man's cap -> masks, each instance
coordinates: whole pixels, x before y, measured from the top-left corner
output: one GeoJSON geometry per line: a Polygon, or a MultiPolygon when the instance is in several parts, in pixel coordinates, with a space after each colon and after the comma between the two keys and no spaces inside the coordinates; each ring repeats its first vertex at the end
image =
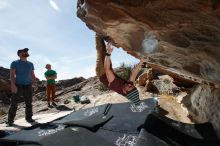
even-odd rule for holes
{"type": "Polygon", "coordinates": [[[136,104],[138,104],[140,101],[139,97],[139,93],[137,89],[135,88],[132,90],[126,95],[127,99],[128,99],[136,104]]]}
{"type": "Polygon", "coordinates": [[[19,49],[17,52],[18,57],[20,53],[23,52],[28,52],[30,50],[27,48],[23,48],[25,49],[19,49]]]}

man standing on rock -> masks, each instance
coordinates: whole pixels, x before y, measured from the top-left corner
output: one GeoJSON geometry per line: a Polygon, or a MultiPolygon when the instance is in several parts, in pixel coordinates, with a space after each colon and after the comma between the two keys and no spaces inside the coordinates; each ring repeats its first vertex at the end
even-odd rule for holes
{"type": "Polygon", "coordinates": [[[25,118],[27,122],[34,122],[34,120],[32,118],[33,113],[32,110],[32,100],[33,96],[32,91],[33,93],[32,85],[34,85],[35,92],[37,90],[37,86],[36,79],[34,71],[34,66],[32,62],[27,61],[27,59],[29,56],[28,51],[29,49],[28,48],[24,48],[17,51],[17,55],[18,55],[20,59],[12,62],[11,64],[10,71],[11,89],[12,95],[11,99],[11,103],[8,114],[8,119],[7,123],[9,126],[13,125],[16,114],[18,101],[20,97],[20,96],[24,96],[25,106],[26,104],[25,113],[25,118]]]}
{"type": "Polygon", "coordinates": [[[140,105],[140,102],[139,93],[137,89],[133,84],[138,74],[138,72],[142,65],[144,61],[144,59],[141,59],[140,61],[133,70],[131,75],[128,81],[122,79],[116,75],[113,71],[110,57],[113,50],[113,48],[108,42],[107,47],[106,49],[106,47],[103,39],[97,36],[96,37],[96,42],[97,56],[96,73],[102,83],[108,87],[110,89],[124,96],[129,100],[131,101],[136,105],[140,105]]]}
{"type": "Polygon", "coordinates": [[[48,63],[45,67],[47,70],[44,75],[45,75],[45,76],[47,80],[47,84],[46,88],[47,96],[48,107],[52,107],[50,103],[52,103],[53,106],[56,106],[56,104],[54,100],[55,98],[55,93],[56,89],[55,80],[57,78],[57,74],[56,71],[55,71],[51,69],[51,65],[49,64],[48,63]]]}

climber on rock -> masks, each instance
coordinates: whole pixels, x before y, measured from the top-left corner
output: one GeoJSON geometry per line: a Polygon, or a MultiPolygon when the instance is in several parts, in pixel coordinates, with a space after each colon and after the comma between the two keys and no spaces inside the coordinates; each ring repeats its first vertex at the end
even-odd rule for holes
{"type": "Polygon", "coordinates": [[[131,101],[136,105],[140,105],[141,101],[140,103],[139,93],[137,89],[134,85],[134,82],[138,74],[139,70],[144,62],[146,60],[142,59],[140,61],[132,71],[131,75],[128,81],[122,79],[115,74],[112,68],[111,59],[111,54],[113,50],[113,48],[109,42],[107,45],[107,49],[103,39],[98,36],[96,36],[96,44],[97,54],[96,71],[96,75],[99,77],[100,81],[110,89],[124,96],[129,100],[131,101]]]}

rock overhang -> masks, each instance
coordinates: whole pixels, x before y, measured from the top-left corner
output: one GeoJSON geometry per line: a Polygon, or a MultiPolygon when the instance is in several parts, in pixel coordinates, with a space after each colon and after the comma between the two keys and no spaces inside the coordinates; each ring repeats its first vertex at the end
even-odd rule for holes
{"type": "Polygon", "coordinates": [[[77,11],[77,15],[81,20],[85,22],[87,26],[107,41],[111,42],[114,46],[123,48],[127,53],[137,58],[149,56],[150,58],[149,65],[160,70],[164,70],[168,73],[175,74],[178,76],[183,76],[188,79],[196,82],[201,79],[200,83],[217,84],[220,80],[220,64],[219,60],[220,54],[220,6],[218,0],[209,0],[201,1],[197,0],[191,1],[192,0],[183,1],[177,0],[173,1],[169,0],[164,1],[156,0],[138,0],[134,1],[128,0],[78,0],[77,11]]]}

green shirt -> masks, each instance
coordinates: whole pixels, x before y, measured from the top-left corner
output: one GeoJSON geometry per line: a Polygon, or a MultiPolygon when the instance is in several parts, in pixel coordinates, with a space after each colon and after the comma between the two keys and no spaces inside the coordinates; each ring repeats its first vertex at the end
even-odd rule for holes
{"type": "MultiPolygon", "coordinates": [[[[52,70],[48,70],[44,73],[45,77],[51,77],[57,75],[56,71],[52,70]]],[[[49,84],[55,84],[55,79],[48,79],[47,82],[49,84]]]]}

